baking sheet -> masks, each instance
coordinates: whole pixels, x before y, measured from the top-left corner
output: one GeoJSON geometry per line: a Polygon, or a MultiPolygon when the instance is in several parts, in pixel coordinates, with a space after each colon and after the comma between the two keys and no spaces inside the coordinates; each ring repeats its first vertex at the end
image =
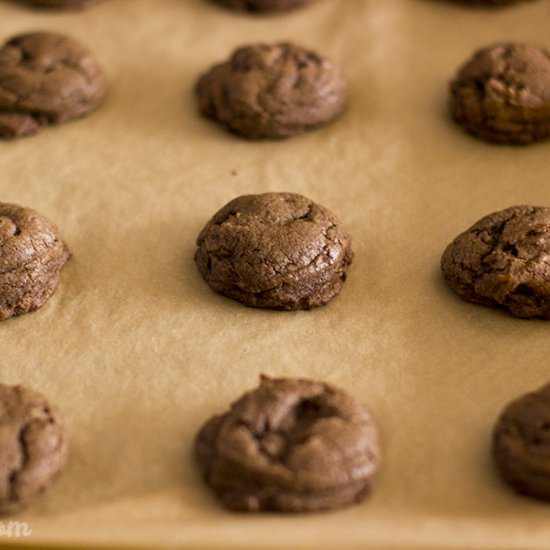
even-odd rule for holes
{"type": "Polygon", "coordinates": [[[549,2],[543,0],[504,10],[476,10],[434,0],[324,0],[288,16],[258,18],[232,15],[202,0],[109,0],[83,13],[47,15],[5,1],[0,4],[0,38],[35,29],[66,31],[88,43],[107,70],[112,87],[105,107],[89,118],[17,142],[0,144],[0,199],[34,207],[59,225],[74,254],[56,295],[42,311],[0,324],[1,382],[27,384],[45,393],[65,411],[72,445],[68,466],[56,485],[32,509],[14,519],[28,522],[34,533],[29,539],[8,542],[179,545],[202,547],[423,548],[549,548],[549,507],[513,495],[495,477],[487,454],[494,417],[510,399],[548,381],[548,323],[513,319],[504,313],[463,303],[444,287],[438,273],[439,257],[447,242],[485,213],[519,203],[550,205],[549,144],[517,149],[487,145],[461,133],[445,117],[446,85],[456,68],[475,48],[500,40],[525,40],[550,47],[549,2]],[[192,438],[202,422],[258,382],[259,374],[313,377],[340,385],[371,406],[382,432],[385,459],[372,499],[359,506],[335,513],[302,517],[238,516],[223,511],[200,482],[191,454],[192,438]],[[336,211],[354,235],[355,260],[342,295],[327,307],[310,312],[284,313],[248,309],[212,293],[198,275],[193,262],[194,238],[210,216],[234,195],[278,190],[300,192],[336,211]],[[198,74],[242,43],[289,39],[325,53],[343,66],[351,82],[351,105],[344,117],[329,128],[281,143],[251,143],[239,140],[197,116],[192,87],[198,74]]]}

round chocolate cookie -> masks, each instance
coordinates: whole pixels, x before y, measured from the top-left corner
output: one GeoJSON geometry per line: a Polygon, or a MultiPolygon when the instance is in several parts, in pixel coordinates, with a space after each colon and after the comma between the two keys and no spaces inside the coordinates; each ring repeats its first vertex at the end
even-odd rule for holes
{"type": "Polygon", "coordinates": [[[8,386],[0,383],[0,514],[11,514],[23,508],[39,493],[48,487],[54,478],[62,468],[65,462],[67,448],[63,423],[60,412],[42,395],[22,386],[8,386]]]}
{"type": "Polygon", "coordinates": [[[257,13],[276,12],[290,11],[311,2],[313,0],[211,0],[216,3],[231,9],[238,11],[245,11],[257,13]]]}
{"type": "Polygon", "coordinates": [[[542,317],[550,320],[550,264],[548,260],[550,253],[550,207],[516,206],[486,216],[454,240],[447,248],[442,257],[441,266],[444,278],[453,289],[467,301],[490,306],[502,306],[518,317],[542,317]]]}
{"type": "Polygon", "coordinates": [[[455,121],[469,132],[485,140],[497,143],[518,145],[527,144],[550,137],[550,54],[545,50],[521,44],[503,43],[479,50],[460,70],[450,87],[450,110],[455,121]]]}
{"type": "Polygon", "coordinates": [[[380,454],[377,429],[367,409],[345,393],[326,384],[300,379],[273,379],[262,377],[260,386],[235,402],[226,414],[214,417],[203,426],[196,439],[195,450],[205,480],[226,507],[234,511],[255,512],[266,511],[291,513],[310,512],[339,508],[360,502],[368,495],[380,461],[380,454]]]}
{"type": "Polygon", "coordinates": [[[236,50],[228,61],[215,66],[198,80],[197,91],[200,110],[203,115],[216,121],[231,131],[249,139],[283,139],[318,127],[333,121],[343,110],[347,101],[347,86],[345,78],[338,67],[313,52],[289,43],[272,45],[250,45],[236,50]]]}
{"type": "Polygon", "coordinates": [[[91,5],[97,3],[97,0],[20,0],[22,3],[30,5],[41,8],[66,9],[78,9],[90,6],[91,5]]]}
{"type": "Polygon", "coordinates": [[[541,499],[550,500],[550,384],[539,390],[524,396],[510,404],[504,411],[498,421],[494,430],[492,452],[494,461],[502,478],[520,493],[541,499]]]}
{"type": "Polygon", "coordinates": [[[39,309],[53,294],[58,284],[60,272],[70,255],[67,245],[61,240],[56,227],[33,210],[10,204],[0,203],[0,321],[39,309]]]}
{"type": "Polygon", "coordinates": [[[0,50],[0,138],[14,138],[34,134],[43,126],[62,123],[82,116],[97,108],[103,100],[106,93],[106,86],[103,74],[92,54],[75,40],[59,34],[39,32],[17,36],[8,41],[0,50]]]}
{"type": "Polygon", "coordinates": [[[199,234],[195,259],[201,275],[213,290],[251,307],[269,308],[287,310],[308,309],[326,304],[340,292],[346,278],[346,271],[352,260],[351,239],[334,214],[303,196],[290,193],[267,193],[256,195],[245,195],[232,200],[218,212],[199,234]]]}

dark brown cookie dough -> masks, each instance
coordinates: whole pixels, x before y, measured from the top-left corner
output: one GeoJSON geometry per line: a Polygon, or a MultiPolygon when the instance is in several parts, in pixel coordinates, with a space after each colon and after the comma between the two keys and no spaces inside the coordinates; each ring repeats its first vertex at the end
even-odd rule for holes
{"type": "Polygon", "coordinates": [[[87,7],[97,3],[97,0],[18,0],[22,3],[36,7],[42,8],[65,9],[79,9],[87,7]]]}
{"type": "Polygon", "coordinates": [[[467,301],[490,306],[502,306],[518,317],[541,317],[550,319],[550,207],[516,206],[486,216],[454,240],[443,254],[441,266],[444,277],[450,286],[467,301]]]}
{"type": "Polygon", "coordinates": [[[290,193],[268,193],[256,195],[245,195],[231,201],[217,213],[201,232],[197,240],[196,262],[200,273],[213,290],[251,307],[256,307],[288,310],[307,309],[326,304],[339,293],[345,281],[347,269],[352,260],[351,238],[333,213],[303,196],[290,193]]]}
{"type": "Polygon", "coordinates": [[[522,145],[546,139],[550,136],[550,55],[546,50],[521,44],[502,43],[478,51],[460,70],[450,87],[450,108],[452,116],[456,122],[469,132],[485,140],[503,144],[522,145]]]}
{"type": "Polygon", "coordinates": [[[278,12],[282,12],[292,10],[311,2],[313,0],[210,0],[225,7],[238,11],[244,11],[257,13],[278,12]]]}
{"type": "Polygon", "coordinates": [[[494,430],[492,452],[494,461],[502,478],[519,492],[539,499],[550,500],[550,384],[539,390],[526,395],[511,403],[504,411],[498,421],[494,430]]]}
{"type": "Polygon", "coordinates": [[[39,493],[48,487],[65,463],[67,446],[61,413],[42,395],[22,386],[8,386],[0,383],[0,514],[11,514],[23,508],[39,493]]]}
{"type": "Polygon", "coordinates": [[[246,46],[236,50],[228,61],[215,66],[198,80],[197,91],[200,110],[203,115],[216,121],[233,132],[249,139],[283,139],[318,127],[333,121],[343,110],[347,101],[347,86],[345,78],[338,67],[313,52],[289,43],[272,45],[258,45],[246,46]]]}
{"type": "Polygon", "coordinates": [[[205,480],[226,507],[233,510],[251,512],[266,511],[294,513],[334,509],[360,502],[369,492],[380,461],[380,454],[377,429],[367,409],[345,393],[326,384],[300,379],[273,379],[262,377],[260,386],[239,399],[226,414],[214,417],[203,426],[196,439],[195,450],[205,480]]]}
{"type": "Polygon", "coordinates": [[[0,321],[39,309],[53,294],[58,284],[60,272],[70,255],[68,248],[59,235],[56,227],[33,210],[10,204],[0,203],[0,321]]]}
{"type": "Polygon", "coordinates": [[[0,138],[17,138],[35,133],[43,126],[63,123],[82,116],[97,108],[102,102],[106,93],[106,86],[103,74],[92,54],[75,40],[59,34],[39,32],[17,36],[8,41],[0,50],[0,138]]]}

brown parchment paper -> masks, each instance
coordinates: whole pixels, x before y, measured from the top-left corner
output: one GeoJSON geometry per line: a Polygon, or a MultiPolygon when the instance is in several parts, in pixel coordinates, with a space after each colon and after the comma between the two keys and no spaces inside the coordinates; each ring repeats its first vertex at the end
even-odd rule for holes
{"type": "Polygon", "coordinates": [[[82,13],[45,14],[5,1],[0,4],[0,38],[35,29],[65,30],[92,47],[108,72],[112,90],[104,108],[85,120],[42,132],[35,138],[0,144],[0,199],[34,207],[59,225],[74,254],[55,297],[39,312],[0,324],[1,382],[26,384],[46,393],[66,414],[72,452],[65,472],[49,493],[16,520],[29,522],[34,534],[25,543],[138,544],[227,548],[550,548],[550,507],[513,495],[494,475],[487,452],[494,419],[508,400],[549,380],[549,323],[518,320],[500,312],[463,303],[443,286],[437,267],[442,250],[453,237],[488,212],[519,203],[550,205],[550,144],[520,148],[492,147],[461,133],[446,117],[447,82],[458,66],[476,48],[498,40],[525,40],[550,47],[550,6],[546,0],[500,10],[478,10],[439,0],[318,0],[315,5],[287,16],[257,18],[233,15],[202,0],[109,0],[82,13]],[[340,385],[371,406],[382,431],[385,461],[372,497],[365,504],[340,512],[302,517],[238,516],[223,511],[200,482],[191,453],[192,438],[202,422],[258,382],[259,373],[312,377],[340,385]],[[354,235],[356,258],[341,296],[328,306],[311,312],[283,313],[248,309],[212,293],[198,275],[192,260],[196,235],[213,212],[236,195],[275,190],[300,192],[336,211],[354,235]],[[345,116],[329,128],[281,143],[249,143],[227,134],[197,115],[192,88],[198,74],[242,43],[291,39],[328,55],[344,67],[351,84],[351,104],[345,116]]]}

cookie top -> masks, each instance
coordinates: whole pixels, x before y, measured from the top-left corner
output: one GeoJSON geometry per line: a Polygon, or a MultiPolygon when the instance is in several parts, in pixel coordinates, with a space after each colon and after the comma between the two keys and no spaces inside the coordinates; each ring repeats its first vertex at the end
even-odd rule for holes
{"type": "Polygon", "coordinates": [[[309,512],[342,507],[362,500],[368,493],[380,462],[380,454],[377,430],[368,410],[346,393],[326,384],[302,379],[271,379],[263,376],[259,387],[247,393],[232,405],[230,411],[209,421],[198,434],[196,441],[196,453],[206,481],[227,508],[239,511],[309,512]]]}
{"type": "Polygon", "coordinates": [[[282,139],[313,129],[334,120],[343,110],[347,101],[347,86],[345,78],[338,67],[310,50],[288,43],[271,45],[254,45],[242,47],[235,51],[229,60],[214,67],[200,78],[197,87],[200,111],[206,116],[215,120],[228,129],[248,139],[282,139]]]}
{"type": "Polygon", "coordinates": [[[61,253],[65,246],[60,237],[57,227],[35,211],[15,204],[0,203],[0,275],[21,268],[37,259],[41,259],[48,255],[61,253]]]}
{"type": "Polygon", "coordinates": [[[93,4],[97,3],[97,0],[19,0],[22,2],[36,7],[43,8],[52,8],[56,9],[60,8],[64,9],[67,8],[71,9],[88,7],[93,4]]]}
{"type": "Polygon", "coordinates": [[[503,412],[496,425],[493,438],[493,458],[499,472],[505,481],[515,488],[518,492],[541,499],[550,500],[550,384],[539,390],[528,394],[511,403],[503,412]]]}
{"type": "Polygon", "coordinates": [[[62,123],[81,116],[97,108],[105,98],[106,86],[102,71],[91,53],[76,41],[63,35],[53,33],[39,32],[16,36],[7,42],[0,50],[0,137],[11,138],[34,134],[44,125],[62,123]]]}
{"type": "Polygon", "coordinates": [[[33,210],[12,204],[0,203],[0,321],[38,309],[50,298],[58,284],[60,271],[70,257],[69,249],[60,236],[57,227],[33,210]]]}
{"type": "Polygon", "coordinates": [[[257,13],[278,12],[288,11],[305,5],[306,4],[311,2],[313,0],[211,0],[216,3],[231,9],[238,11],[245,11],[257,13]]]}
{"type": "Polygon", "coordinates": [[[460,70],[451,85],[451,94],[450,107],[453,118],[469,132],[489,141],[507,144],[527,144],[548,138],[550,134],[550,55],[546,50],[522,44],[502,43],[478,51],[460,70]]]}
{"type": "Polygon", "coordinates": [[[351,238],[333,213],[303,196],[290,193],[266,193],[257,195],[245,195],[232,200],[215,215],[200,233],[197,242],[196,262],[203,277],[213,289],[248,306],[281,309],[306,309],[326,304],[341,291],[347,269],[352,260],[351,238]]]}
{"type": "Polygon", "coordinates": [[[43,395],[21,386],[8,386],[0,383],[0,514],[7,514],[15,512],[24,507],[39,493],[49,486],[52,480],[62,468],[65,462],[67,446],[61,414],[43,395]]]}
{"type": "Polygon", "coordinates": [[[456,238],[447,248],[443,255],[441,265],[444,277],[451,287],[466,300],[479,304],[505,307],[514,315],[520,317],[539,317],[550,318],[550,265],[547,260],[550,253],[550,207],[516,206],[486,216],[456,238]]]}

